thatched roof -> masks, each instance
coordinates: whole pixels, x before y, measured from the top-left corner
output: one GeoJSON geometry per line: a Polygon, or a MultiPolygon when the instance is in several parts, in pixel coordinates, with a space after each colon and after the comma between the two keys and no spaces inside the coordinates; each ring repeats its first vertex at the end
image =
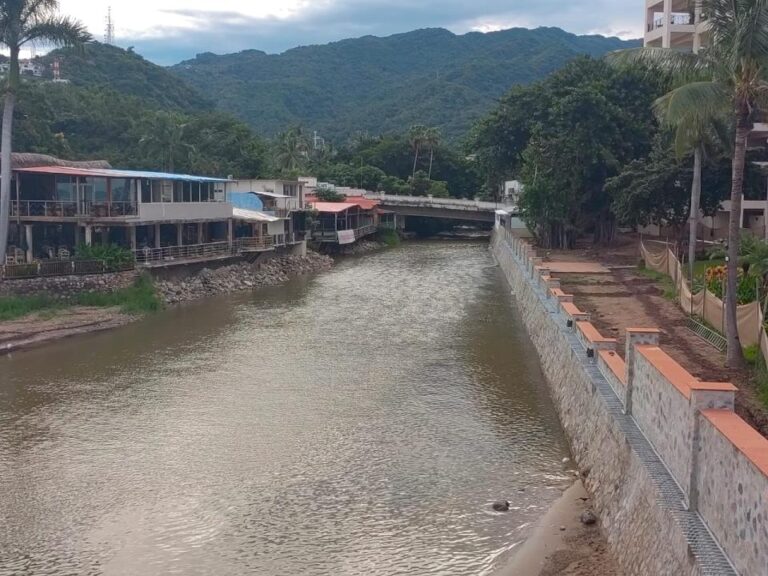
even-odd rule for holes
{"type": "Polygon", "coordinates": [[[74,161],[62,160],[49,155],[30,153],[12,153],[12,168],[17,169],[48,166],[58,166],[76,168],[110,169],[111,165],[106,161],[102,160],[86,161],[74,161]]]}

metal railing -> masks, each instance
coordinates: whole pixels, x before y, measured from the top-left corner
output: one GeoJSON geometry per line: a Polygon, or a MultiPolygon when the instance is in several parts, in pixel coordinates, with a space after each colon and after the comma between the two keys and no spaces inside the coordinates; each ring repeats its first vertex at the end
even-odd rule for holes
{"type": "Polygon", "coordinates": [[[178,260],[201,260],[232,255],[235,250],[235,246],[230,246],[229,241],[201,244],[178,246],[171,246],[159,248],[146,248],[134,251],[134,255],[137,262],[141,264],[153,264],[167,262],[172,262],[178,260]]]}
{"type": "Polygon", "coordinates": [[[79,213],[77,202],[71,201],[53,201],[32,200],[12,201],[11,206],[11,216],[42,217],[76,217],[79,213]]]}
{"type": "Polygon", "coordinates": [[[382,205],[432,208],[440,208],[471,211],[492,212],[499,208],[503,209],[506,205],[499,203],[490,202],[475,200],[467,200],[443,198],[435,198],[416,196],[402,196],[382,194],[372,194],[365,196],[369,198],[382,201],[382,205]]]}
{"type": "Polygon", "coordinates": [[[356,239],[375,233],[377,229],[373,223],[367,223],[355,229],[342,229],[338,230],[321,228],[322,229],[316,229],[312,231],[312,237],[314,240],[336,242],[338,239],[338,232],[343,232],[349,230],[354,230],[355,238],[356,239]]]}
{"type": "Polygon", "coordinates": [[[78,275],[100,274],[131,270],[135,268],[134,262],[116,267],[109,267],[105,261],[97,260],[52,260],[35,262],[27,264],[7,264],[0,267],[0,276],[4,279],[16,279],[78,275]]]}
{"type": "Polygon", "coordinates": [[[138,213],[138,204],[131,202],[116,202],[87,202],[84,207],[84,214],[90,216],[100,218],[108,218],[126,216],[136,216],[138,213]]]}
{"type": "Polygon", "coordinates": [[[99,218],[112,218],[126,216],[134,216],[138,214],[138,205],[132,202],[93,202],[79,203],[74,201],[14,200],[11,204],[11,215],[15,217],[48,217],[53,218],[87,216],[99,218]]]}
{"type": "Polygon", "coordinates": [[[272,236],[262,236],[260,237],[245,237],[236,239],[235,244],[235,249],[240,252],[264,251],[274,249],[275,241],[272,236]]]}

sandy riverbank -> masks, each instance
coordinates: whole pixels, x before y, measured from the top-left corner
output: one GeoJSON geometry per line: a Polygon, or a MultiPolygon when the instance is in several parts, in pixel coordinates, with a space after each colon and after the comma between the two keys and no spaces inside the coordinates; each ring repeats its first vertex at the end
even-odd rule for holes
{"type": "Polygon", "coordinates": [[[63,338],[115,328],[127,324],[139,317],[121,313],[119,308],[102,308],[77,306],[71,308],[43,313],[36,313],[13,320],[0,322],[0,354],[38,346],[63,338]]]}
{"type": "Polygon", "coordinates": [[[560,498],[540,521],[531,537],[520,547],[508,566],[498,572],[496,576],[617,576],[621,574],[611,556],[599,526],[599,522],[589,525],[582,523],[580,518],[583,513],[590,509],[590,499],[580,479],[566,490],[560,498]]]}

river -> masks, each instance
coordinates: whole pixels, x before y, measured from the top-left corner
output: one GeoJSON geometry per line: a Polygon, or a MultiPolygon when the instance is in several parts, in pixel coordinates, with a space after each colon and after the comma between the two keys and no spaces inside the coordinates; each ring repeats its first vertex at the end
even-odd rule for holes
{"type": "Polygon", "coordinates": [[[328,273],[293,280],[285,285],[174,308],[111,332],[84,336],[0,359],[0,575],[85,574],[128,575],[172,574],[261,575],[492,575],[560,493],[566,478],[568,450],[533,349],[502,276],[484,244],[446,241],[413,243],[372,255],[344,260],[328,273]],[[508,514],[491,512],[491,502],[507,498],[513,506],[508,514]]]}

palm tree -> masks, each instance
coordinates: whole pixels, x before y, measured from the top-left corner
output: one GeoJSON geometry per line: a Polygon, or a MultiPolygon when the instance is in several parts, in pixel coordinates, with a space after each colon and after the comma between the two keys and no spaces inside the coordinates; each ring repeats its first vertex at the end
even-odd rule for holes
{"type": "Polygon", "coordinates": [[[278,169],[285,173],[295,173],[305,165],[308,159],[309,145],[308,139],[302,128],[298,127],[294,127],[279,135],[276,142],[274,158],[278,169]]]}
{"type": "Polygon", "coordinates": [[[161,169],[172,172],[177,168],[179,161],[188,165],[196,152],[195,147],[188,143],[186,137],[189,124],[186,118],[177,113],[167,112],[158,112],[152,119],[146,129],[146,133],[139,141],[140,146],[149,153],[157,156],[160,160],[161,169]]]}
{"type": "Polygon", "coordinates": [[[433,167],[434,149],[440,144],[441,134],[439,128],[432,127],[426,129],[424,133],[424,144],[429,147],[430,155],[428,177],[431,181],[432,165],[433,167]]]}
{"type": "Polygon", "coordinates": [[[743,367],[744,360],[737,327],[737,273],[741,225],[740,221],[747,141],[752,125],[752,116],[755,111],[768,108],[768,0],[702,0],[702,12],[708,15],[710,26],[710,45],[696,54],[661,48],[640,48],[613,54],[611,58],[616,61],[642,63],[663,69],[677,75],[693,79],[679,88],[675,97],[680,108],[696,109],[702,117],[714,117],[720,110],[729,109],[735,128],[732,164],[731,206],[729,224],[726,305],[727,364],[733,368],[743,367]],[[701,80],[703,74],[707,79],[701,80]]]}
{"type": "Polygon", "coordinates": [[[686,106],[684,100],[682,107],[677,97],[679,92],[675,89],[658,99],[654,104],[655,112],[662,125],[674,131],[674,148],[678,158],[683,158],[693,151],[693,172],[689,218],[689,276],[692,282],[694,275],[694,267],[696,259],[697,236],[702,178],[702,161],[707,149],[717,147],[727,141],[726,124],[727,110],[718,111],[718,115],[704,116],[699,113],[699,109],[686,106]]]}
{"type": "Polygon", "coordinates": [[[5,89],[0,158],[0,260],[4,260],[6,252],[8,236],[12,170],[11,161],[12,156],[13,120],[16,98],[20,83],[19,55],[22,47],[28,44],[39,44],[80,48],[92,38],[84,26],[78,21],[65,16],[58,16],[59,0],[0,0],[0,44],[8,49],[10,53],[9,68],[5,84],[5,89]]]}
{"type": "Polygon", "coordinates": [[[424,144],[427,128],[423,125],[414,125],[410,127],[408,134],[408,140],[411,147],[414,152],[414,160],[412,174],[413,178],[415,175],[421,146],[424,144]]]}

